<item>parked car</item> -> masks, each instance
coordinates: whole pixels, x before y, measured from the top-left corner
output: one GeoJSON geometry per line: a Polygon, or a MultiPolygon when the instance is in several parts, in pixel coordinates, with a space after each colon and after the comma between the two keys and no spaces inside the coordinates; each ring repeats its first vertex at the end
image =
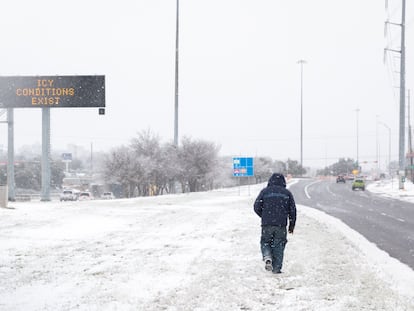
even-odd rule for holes
{"type": "Polygon", "coordinates": [[[60,201],[75,201],[79,198],[78,197],[79,192],[74,190],[68,189],[64,189],[60,196],[60,201]]]}
{"type": "Polygon", "coordinates": [[[336,180],[336,183],[346,183],[346,181],[344,177],[345,176],[339,175],[336,180]]]}
{"type": "Polygon", "coordinates": [[[92,200],[93,198],[92,194],[90,192],[84,191],[85,192],[80,192],[79,196],[79,200],[81,201],[86,200],[92,200]]]}
{"type": "Polygon", "coordinates": [[[104,192],[102,196],[102,199],[115,199],[115,198],[112,192],[104,192]]]}
{"type": "Polygon", "coordinates": [[[352,190],[360,189],[364,191],[365,189],[365,181],[361,178],[357,178],[353,181],[352,186],[352,190]]]}

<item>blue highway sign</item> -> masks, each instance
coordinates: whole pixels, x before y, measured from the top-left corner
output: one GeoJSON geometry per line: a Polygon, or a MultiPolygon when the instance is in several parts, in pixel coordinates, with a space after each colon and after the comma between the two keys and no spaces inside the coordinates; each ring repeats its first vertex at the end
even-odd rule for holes
{"type": "Polygon", "coordinates": [[[233,176],[236,177],[245,177],[254,176],[254,166],[253,164],[254,162],[252,157],[235,157],[237,158],[233,158],[233,176]]]}

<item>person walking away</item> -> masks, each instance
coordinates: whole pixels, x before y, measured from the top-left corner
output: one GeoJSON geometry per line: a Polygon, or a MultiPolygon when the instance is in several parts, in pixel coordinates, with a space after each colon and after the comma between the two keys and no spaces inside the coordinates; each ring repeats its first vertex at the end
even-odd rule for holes
{"type": "Polygon", "coordinates": [[[287,241],[287,225],[288,231],[292,235],[294,230],[296,221],[296,207],[293,195],[286,187],[286,182],[283,174],[275,173],[269,179],[267,187],[261,190],[254,203],[254,211],[261,219],[261,238],[260,243],[263,260],[265,263],[265,269],[276,274],[281,273],[285,248],[287,241]]]}

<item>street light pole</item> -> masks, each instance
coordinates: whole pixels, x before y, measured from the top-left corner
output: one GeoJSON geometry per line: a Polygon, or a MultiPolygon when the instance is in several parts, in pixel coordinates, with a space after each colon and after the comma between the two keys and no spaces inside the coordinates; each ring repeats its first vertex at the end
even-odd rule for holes
{"type": "Polygon", "coordinates": [[[301,91],[300,108],[300,117],[301,121],[300,134],[300,157],[301,171],[303,168],[303,64],[307,64],[305,60],[298,60],[300,61],[296,62],[300,64],[301,72],[301,88],[300,93],[301,91]]]}
{"type": "Polygon", "coordinates": [[[179,0],[177,0],[176,5],[176,31],[175,62],[175,103],[174,122],[174,145],[178,147],[178,84],[179,62],[179,0]]]}
{"type": "Polygon", "coordinates": [[[379,135],[378,131],[379,131],[378,127],[379,121],[379,115],[376,115],[376,173],[378,176],[379,172],[380,165],[379,152],[380,149],[379,144],[379,139],[378,135],[379,135]]]}
{"type": "Polygon", "coordinates": [[[408,152],[410,160],[410,169],[411,175],[410,173],[411,179],[412,182],[413,180],[413,159],[412,140],[412,133],[411,122],[410,103],[410,90],[408,90],[408,102],[407,107],[408,109],[407,113],[408,117],[408,152]]]}
{"type": "Polygon", "coordinates": [[[388,125],[383,122],[380,121],[380,125],[381,124],[388,130],[389,134],[388,151],[388,165],[390,177],[391,175],[391,129],[388,125]]]}
{"type": "Polygon", "coordinates": [[[360,109],[358,108],[354,111],[356,111],[356,145],[356,160],[357,168],[359,171],[359,113],[360,109]]]}

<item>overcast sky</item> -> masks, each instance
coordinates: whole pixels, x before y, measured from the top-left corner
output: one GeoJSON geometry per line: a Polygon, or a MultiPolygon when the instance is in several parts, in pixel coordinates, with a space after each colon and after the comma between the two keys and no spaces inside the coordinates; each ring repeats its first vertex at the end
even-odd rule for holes
{"type": "MultiPolygon", "coordinates": [[[[382,0],[298,0],[286,1],[264,0],[180,0],[180,44],[179,135],[211,141],[221,145],[221,154],[233,156],[268,156],[279,160],[294,159],[300,161],[300,71],[299,58],[307,61],[303,68],[303,157],[305,166],[325,166],[337,161],[341,157],[357,157],[357,107],[359,111],[359,161],[375,161],[378,153],[382,166],[388,161],[388,131],[382,122],[392,129],[392,159],[398,159],[399,85],[398,79],[399,61],[397,53],[390,53],[384,66],[383,53],[385,47],[400,49],[399,27],[391,26],[388,36],[384,38],[384,23],[387,18],[398,23],[401,19],[401,0],[389,0],[388,12],[382,0]]],[[[176,0],[95,1],[9,0],[0,3],[0,30],[1,36],[0,75],[106,75],[106,116],[99,116],[96,108],[54,108],[51,112],[51,149],[64,149],[72,143],[96,150],[106,150],[128,143],[140,131],[150,129],[165,141],[172,141],[174,136],[174,81],[176,0]]],[[[41,112],[39,108],[15,109],[15,138],[16,152],[24,144],[41,143],[41,112]]],[[[407,89],[412,88],[414,63],[412,58],[414,10],[407,3],[407,89]]],[[[0,126],[1,143],[7,149],[7,127],[0,126]]]]}

